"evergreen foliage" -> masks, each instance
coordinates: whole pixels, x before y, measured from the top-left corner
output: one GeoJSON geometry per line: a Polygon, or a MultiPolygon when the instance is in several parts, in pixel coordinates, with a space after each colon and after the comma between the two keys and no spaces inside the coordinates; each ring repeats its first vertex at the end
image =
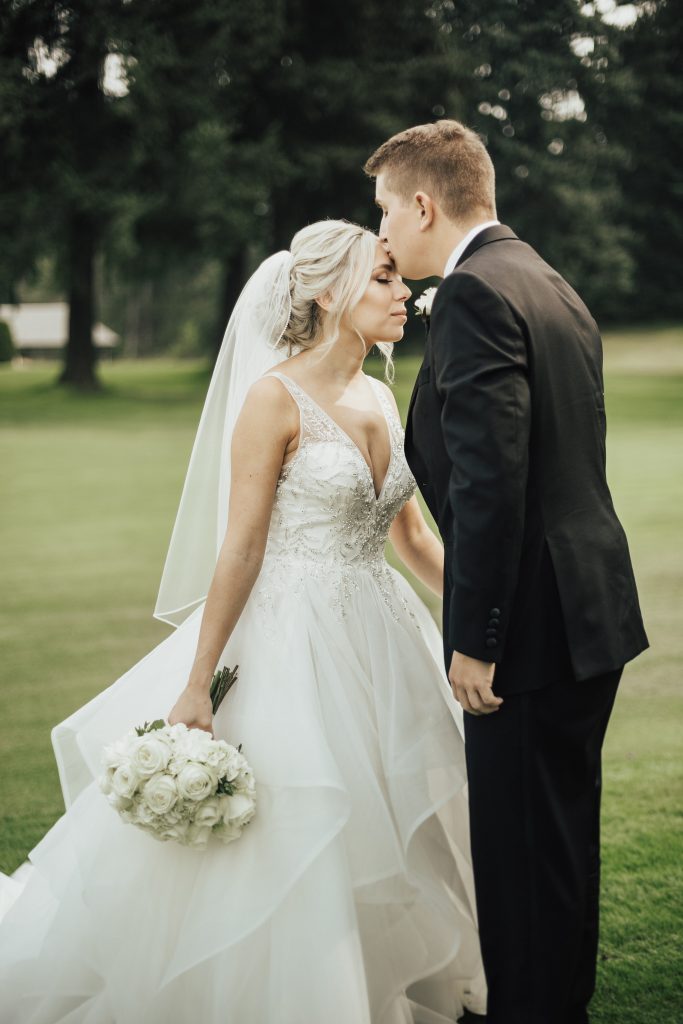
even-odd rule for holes
{"type": "Polygon", "coordinates": [[[0,301],[12,301],[49,256],[58,290],[69,300],[71,312],[64,381],[86,387],[97,386],[91,324],[101,315],[140,353],[169,349],[198,324],[207,348],[218,345],[232,304],[248,272],[266,252],[286,246],[298,227],[322,217],[343,216],[376,227],[371,185],[360,171],[365,158],[389,133],[444,116],[462,119],[484,135],[497,168],[499,215],[575,285],[598,318],[680,316],[683,307],[675,257],[683,241],[681,23],[670,0],[647,0],[628,29],[608,25],[590,3],[562,0],[430,0],[424,5],[397,0],[389,8],[361,0],[325,5],[316,0],[254,0],[246,7],[227,0],[100,0],[95,9],[85,0],[16,0],[0,5],[0,232],[0,301]]]}

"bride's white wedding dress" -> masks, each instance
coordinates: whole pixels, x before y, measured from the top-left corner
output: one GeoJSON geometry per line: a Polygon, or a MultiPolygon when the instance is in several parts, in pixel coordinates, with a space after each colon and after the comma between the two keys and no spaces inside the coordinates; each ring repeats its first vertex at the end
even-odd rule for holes
{"type": "Polygon", "coordinates": [[[401,426],[380,384],[373,382],[391,435],[391,462],[378,496],[366,461],[351,438],[291,378],[275,372],[301,410],[301,445],[280,474],[262,573],[218,665],[239,665],[239,679],[214,718],[215,735],[242,745],[257,780],[258,814],[236,843],[211,845],[203,852],[157,841],[121,821],[98,789],[100,747],[136,724],[166,715],[185,685],[195,654],[203,603],[167,638],[121,678],[53,730],[53,739],[67,811],[30,853],[32,872],[0,925],[0,1020],[5,1024],[341,1024],[442,1024],[456,1020],[465,1006],[484,1012],[485,988],[476,928],[470,858],[461,713],[444,678],[440,635],[423,603],[383,556],[389,525],[416,486],[403,455],[401,426]]]}

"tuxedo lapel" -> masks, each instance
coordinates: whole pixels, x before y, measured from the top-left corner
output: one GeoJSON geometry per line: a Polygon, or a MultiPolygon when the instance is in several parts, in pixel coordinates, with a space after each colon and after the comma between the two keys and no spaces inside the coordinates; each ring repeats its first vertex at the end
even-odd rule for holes
{"type": "Polygon", "coordinates": [[[418,388],[418,381],[420,377],[420,372],[424,366],[425,358],[424,356],[420,369],[417,374],[415,380],[409,403],[407,415],[407,423],[410,422],[418,388]]]}
{"type": "Polygon", "coordinates": [[[429,328],[427,325],[425,352],[421,365],[416,376],[410,399],[407,413],[404,446],[406,452],[412,440],[412,419],[413,411],[417,394],[425,366],[430,362],[429,340],[429,328]]]}
{"type": "MultiPolygon", "coordinates": [[[[515,233],[507,226],[502,224],[492,226],[482,231],[470,242],[461,255],[456,265],[457,268],[476,251],[485,245],[501,240],[519,240],[515,233]]],[[[412,434],[412,413],[418,389],[418,385],[423,369],[430,358],[429,347],[429,328],[427,328],[427,334],[425,354],[413,388],[409,404],[406,423],[406,443],[409,439],[409,434],[412,434]]]]}
{"type": "MultiPolygon", "coordinates": [[[[418,372],[411,395],[408,408],[404,438],[404,450],[407,452],[412,441],[412,417],[413,409],[418,388],[418,381],[421,374],[418,372]]],[[[423,359],[420,370],[424,364],[424,359],[423,359]]]]}

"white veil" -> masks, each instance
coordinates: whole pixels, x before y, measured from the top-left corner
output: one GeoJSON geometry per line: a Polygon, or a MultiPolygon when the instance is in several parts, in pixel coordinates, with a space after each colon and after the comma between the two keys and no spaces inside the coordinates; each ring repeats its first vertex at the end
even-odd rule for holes
{"type": "MultiPolygon", "coordinates": [[[[231,468],[230,450],[234,426],[250,386],[262,374],[288,356],[288,349],[277,347],[290,317],[290,276],[292,257],[288,251],[279,252],[264,261],[247,283],[228,322],[203,407],[161,579],[154,617],[177,627],[184,624],[207,596],[227,526],[231,468]]],[[[101,747],[131,727],[131,722],[156,719],[188,682],[201,621],[196,615],[194,623],[188,623],[188,630],[175,630],[121,677],[53,728],[51,735],[66,807],[71,807],[100,772],[101,747]]]]}
{"type": "Polygon", "coordinates": [[[194,444],[160,583],[154,617],[178,627],[207,595],[227,526],[231,468],[231,443],[234,427],[249,387],[267,370],[287,357],[289,352],[277,346],[287,325],[291,311],[290,276],[292,255],[284,249],[267,258],[250,278],[240,295],[228,323],[209,386],[194,444]]]}

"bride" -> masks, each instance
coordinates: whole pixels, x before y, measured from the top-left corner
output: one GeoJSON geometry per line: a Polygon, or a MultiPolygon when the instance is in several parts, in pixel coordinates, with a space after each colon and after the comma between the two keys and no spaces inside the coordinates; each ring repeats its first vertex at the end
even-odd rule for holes
{"type": "Polygon", "coordinates": [[[31,852],[26,882],[4,879],[15,897],[0,926],[0,1017],[5,1024],[407,1024],[443,1024],[457,1020],[465,1008],[484,1013],[486,993],[474,912],[461,714],[444,677],[440,635],[423,603],[383,556],[387,536],[406,565],[440,596],[444,553],[421,516],[403,451],[399,415],[390,388],[363,372],[364,358],[376,344],[391,365],[391,346],[402,338],[408,291],[374,234],[347,222],[324,221],[300,230],[290,249],[266,259],[246,285],[228,325],[199,425],[154,613],[177,629],[109,688],[54,728],[52,735],[67,811],[31,852]],[[210,844],[204,852],[155,840],[121,821],[98,788],[100,748],[129,729],[166,713],[169,723],[182,722],[242,746],[257,779],[257,813],[238,842],[210,844]],[[212,719],[208,690],[214,670],[239,664],[239,678],[212,719]]]}

